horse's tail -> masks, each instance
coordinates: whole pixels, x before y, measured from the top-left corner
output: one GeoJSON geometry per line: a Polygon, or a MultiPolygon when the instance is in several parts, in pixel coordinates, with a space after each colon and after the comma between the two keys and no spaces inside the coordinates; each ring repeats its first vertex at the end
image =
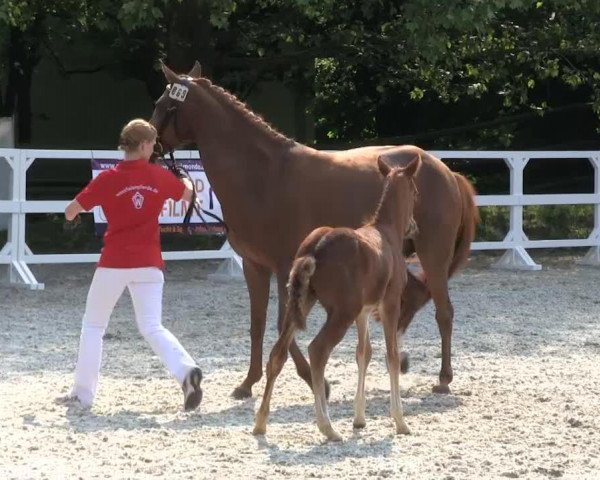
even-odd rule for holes
{"type": "Polygon", "coordinates": [[[316,260],[311,254],[297,258],[294,262],[290,272],[288,284],[288,298],[285,318],[284,319],[284,325],[291,325],[303,331],[306,327],[306,318],[309,312],[309,305],[307,300],[310,286],[310,280],[316,269],[316,260]]]}
{"type": "Polygon", "coordinates": [[[474,239],[476,230],[476,226],[480,219],[478,209],[475,203],[475,198],[476,192],[473,186],[465,177],[458,173],[454,173],[460,192],[462,200],[462,217],[455,246],[454,256],[451,263],[449,271],[449,276],[453,275],[467,261],[470,251],[471,244],[474,239]]]}

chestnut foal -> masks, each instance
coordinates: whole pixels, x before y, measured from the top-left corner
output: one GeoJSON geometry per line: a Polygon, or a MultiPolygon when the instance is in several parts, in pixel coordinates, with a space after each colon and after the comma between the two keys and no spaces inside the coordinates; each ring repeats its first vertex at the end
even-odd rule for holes
{"type": "Polygon", "coordinates": [[[289,276],[288,287],[288,299],[282,332],[271,352],[267,367],[267,380],[262,402],[256,416],[254,434],[265,434],[270,401],[275,380],[286,361],[289,347],[294,338],[295,330],[306,328],[306,317],[316,301],[320,302],[327,312],[327,321],[308,347],[318,429],[330,440],[337,441],[343,439],[332,427],[328,412],[324,375],[325,366],[333,349],[341,340],[354,321],[357,325],[358,341],[356,353],[359,375],[355,404],[354,428],[365,427],[365,399],[364,386],[366,370],[371,357],[368,327],[368,318],[371,313],[383,324],[387,353],[387,364],[390,377],[391,397],[390,411],[396,425],[396,433],[410,434],[403,417],[399,385],[400,364],[397,334],[402,294],[407,282],[406,264],[402,252],[403,240],[416,229],[412,214],[416,193],[414,178],[421,161],[420,155],[404,168],[388,166],[380,156],[378,160],[379,171],[386,177],[384,190],[375,214],[371,221],[358,229],[322,227],[313,230],[300,245],[289,276]]]}

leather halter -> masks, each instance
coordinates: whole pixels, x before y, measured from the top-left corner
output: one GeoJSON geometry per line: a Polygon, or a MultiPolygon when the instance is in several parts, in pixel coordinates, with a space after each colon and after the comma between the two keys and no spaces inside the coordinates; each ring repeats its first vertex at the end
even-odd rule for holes
{"type": "Polygon", "coordinates": [[[223,224],[227,234],[229,228],[222,218],[200,207],[197,203],[197,194],[195,185],[189,173],[183,166],[179,165],[173,154],[173,149],[169,149],[168,154],[169,160],[166,159],[164,148],[160,140],[162,134],[172,120],[176,123],[176,114],[179,105],[175,104],[168,108],[166,114],[162,119],[157,129],[157,136],[151,161],[154,164],[157,160],[161,160],[166,167],[178,178],[185,178],[189,179],[192,186],[192,195],[191,200],[184,217],[183,224],[188,227],[186,232],[191,233],[189,225],[194,210],[208,230],[209,226],[202,213],[214,219],[223,224]]]}

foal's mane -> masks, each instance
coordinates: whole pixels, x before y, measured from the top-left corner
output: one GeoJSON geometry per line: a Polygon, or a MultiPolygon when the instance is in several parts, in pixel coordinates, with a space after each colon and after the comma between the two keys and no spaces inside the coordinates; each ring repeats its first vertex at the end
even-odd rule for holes
{"type": "MultiPolygon", "coordinates": [[[[379,219],[381,212],[382,207],[384,202],[389,194],[389,191],[393,182],[393,178],[392,174],[388,174],[385,179],[383,190],[374,214],[368,218],[364,223],[365,226],[369,225],[370,226],[374,225],[379,219]]],[[[409,183],[413,189],[413,195],[417,194],[416,186],[413,179],[409,179],[409,183]]],[[[402,169],[400,167],[394,167],[391,172],[402,169]]]]}
{"type": "Polygon", "coordinates": [[[297,143],[294,140],[281,133],[274,128],[259,115],[250,110],[250,108],[233,94],[221,87],[212,83],[209,79],[203,78],[197,78],[193,80],[197,85],[205,88],[221,103],[231,106],[245,118],[249,120],[253,124],[260,127],[271,135],[270,136],[285,145],[293,145],[297,143]]]}

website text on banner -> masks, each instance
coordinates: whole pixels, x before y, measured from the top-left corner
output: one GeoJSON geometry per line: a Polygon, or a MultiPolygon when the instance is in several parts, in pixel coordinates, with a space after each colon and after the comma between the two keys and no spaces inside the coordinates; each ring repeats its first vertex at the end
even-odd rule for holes
{"type": "MultiPolygon", "coordinates": [[[[201,208],[222,219],[221,206],[210,186],[208,179],[199,160],[189,159],[178,159],[178,164],[188,171],[195,185],[198,199],[201,208]]],[[[184,201],[176,201],[169,199],[165,203],[159,217],[159,221],[162,233],[182,233],[186,231],[183,225],[183,220],[189,204],[184,201]]],[[[195,210],[190,220],[189,229],[193,234],[212,233],[224,233],[225,229],[222,223],[208,215],[204,215],[202,220],[195,210]]],[[[119,160],[111,159],[92,159],[92,177],[94,178],[102,172],[115,166],[119,160]]],[[[106,219],[101,207],[96,207],[93,211],[95,225],[97,235],[102,235],[106,228],[106,219]]]]}

